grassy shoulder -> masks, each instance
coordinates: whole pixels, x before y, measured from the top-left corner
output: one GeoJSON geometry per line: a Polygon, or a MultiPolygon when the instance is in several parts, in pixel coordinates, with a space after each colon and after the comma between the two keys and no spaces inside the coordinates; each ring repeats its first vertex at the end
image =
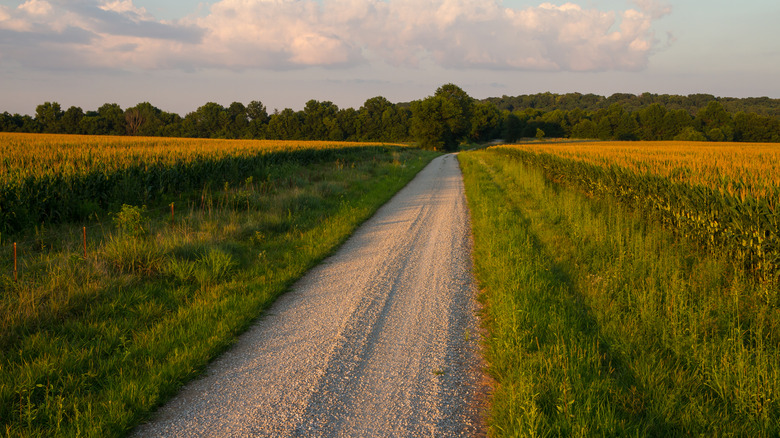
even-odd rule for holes
{"type": "Polygon", "coordinates": [[[122,436],[197,374],[301,275],[333,251],[351,232],[438,154],[402,147],[369,147],[335,151],[319,162],[303,164],[287,161],[272,168],[273,172],[262,184],[248,180],[239,185],[201,193],[197,202],[183,203],[172,225],[169,216],[127,207],[118,217],[118,229],[107,224],[99,237],[90,241],[87,260],[81,257],[78,242],[47,241],[54,250],[33,253],[24,260],[18,284],[6,277],[0,278],[0,347],[0,435],[14,436],[122,436]]]}
{"type": "Polygon", "coordinates": [[[680,436],[729,434],[751,436],[773,436],[780,433],[780,315],[765,297],[774,292],[750,279],[731,261],[708,253],[609,199],[597,200],[547,181],[541,171],[492,150],[460,154],[475,241],[475,268],[485,304],[484,320],[489,332],[486,351],[490,375],[497,381],[490,416],[491,435],[500,436],[557,435],[591,436],[596,435],[680,436]]]}

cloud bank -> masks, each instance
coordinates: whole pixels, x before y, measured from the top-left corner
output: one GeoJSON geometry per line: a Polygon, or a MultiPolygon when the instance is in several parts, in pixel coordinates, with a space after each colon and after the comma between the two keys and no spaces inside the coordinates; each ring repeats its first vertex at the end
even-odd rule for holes
{"type": "Polygon", "coordinates": [[[670,7],[655,0],[635,0],[623,11],[590,10],[571,2],[559,5],[548,3],[522,9],[507,8],[498,0],[222,0],[212,5],[207,15],[170,21],[159,20],[129,0],[29,0],[15,8],[0,6],[0,63],[16,62],[24,66],[48,69],[196,69],[205,68],[281,70],[314,66],[340,68],[381,61],[396,66],[415,66],[428,61],[446,68],[463,69],[475,68],[505,70],[576,71],[641,70],[646,66],[650,55],[659,47],[651,24],[671,11],[670,7]]]}

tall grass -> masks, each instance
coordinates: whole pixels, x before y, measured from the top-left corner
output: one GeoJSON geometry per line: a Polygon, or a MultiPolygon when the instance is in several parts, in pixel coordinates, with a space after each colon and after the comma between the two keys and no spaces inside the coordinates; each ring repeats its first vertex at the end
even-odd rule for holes
{"type": "Polygon", "coordinates": [[[780,429],[780,311],[767,296],[777,293],[766,283],[757,282],[729,259],[712,254],[611,198],[596,199],[548,180],[542,170],[496,150],[460,154],[475,239],[475,271],[484,295],[489,371],[496,383],[490,417],[491,434],[495,436],[688,436],[693,435],[778,436],[780,429]]]}
{"type": "Polygon", "coordinates": [[[661,147],[651,141],[629,147],[582,143],[576,151],[569,145],[548,145],[537,149],[523,146],[496,149],[499,153],[511,155],[543,170],[546,178],[574,188],[595,197],[611,197],[667,224],[671,230],[686,238],[691,238],[714,253],[726,253],[741,264],[756,277],[769,284],[780,285],[780,187],[773,182],[776,176],[766,171],[774,165],[762,165],[762,155],[771,152],[780,154],[778,146],[755,147],[736,155],[732,148],[724,144],[714,148],[693,148],[682,153],[678,148],[664,143],[661,147]],[[709,174],[694,166],[688,167],[684,158],[697,157],[702,160],[722,163],[722,157],[716,160],[717,151],[736,160],[709,174]],[[656,151],[651,155],[642,152],[644,147],[656,151]],[[746,175],[751,175],[752,179],[741,179],[746,175]]]}
{"type": "Polygon", "coordinates": [[[306,162],[285,161],[269,168],[268,177],[259,184],[251,180],[193,194],[196,200],[177,199],[179,207],[173,225],[168,214],[128,206],[92,232],[102,234],[90,238],[86,261],[80,251],[80,231],[64,225],[48,228],[47,251],[27,250],[22,257],[18,284],[9,279],[10,267],[4,259],[0,286],[0,436],[122,436],[198,373],[302,274],[337,247],[361,223],[420,170],[436,154],[400,147],[376,148],[345,148],[306,162]],[[75,239],[59,237],[71,233],[75,239]]]}

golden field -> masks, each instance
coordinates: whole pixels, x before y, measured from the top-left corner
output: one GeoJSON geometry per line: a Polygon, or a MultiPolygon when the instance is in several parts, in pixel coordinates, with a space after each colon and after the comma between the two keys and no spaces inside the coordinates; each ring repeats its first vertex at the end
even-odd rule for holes
{"type": "Polygon", "coordinates": [[[12,133],[0,133],[0,182],[5,182],[11,177],[35,176],[42,173],[74,174],[98,168],[109,171],[140,163],[149,165],[179,162],[189,162],[205,158],[216,159],[232,156],[242,156],[280,152],[307,150],[340,149],[347,147],[378,145],[380,143],[365,143],[285,140],[237,140],[182,138],[101,136],[12,133]]]}
{"type": "Polygon", "coordinates": [[[651,174],[667,177],[676,182],[705,186],[743,199],[747,196],[762,198],[776,195],[780,186],[780,143],[721,143],[665,141],[653,142],[641,141],[637,142],[588,142],[566,143],[539,143],[507,146],[513,148],[537,152],[551,153],[562,157],[604,166],[616,165],[640,174],[651,174]]]}

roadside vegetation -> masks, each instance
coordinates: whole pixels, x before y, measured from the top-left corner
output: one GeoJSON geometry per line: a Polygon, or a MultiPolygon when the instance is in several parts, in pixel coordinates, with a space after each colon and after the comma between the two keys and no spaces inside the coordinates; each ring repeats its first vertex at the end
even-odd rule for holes
{"type": "Polygon", "coordinates": [[[81,224],[69,221],[83,213],[76,209],[62,220],[35,226],[35,219],[15,223],[14,234],[3,234],[0,287],[0,436],[121,436],[144,419],[183,384],[194,377],[302,274],[334,250],[345,238],[437,154],[401,146],[373,144],[271,144],[260,142],[186,142],[179,140],[132,139],[133,145],[115,143],[114,139],[65,137],[53,141],[53,152],[28,157],[35,170],[25,180],[40,188],[17,196],[39,196],[46,180],[53,184],[46,193],[72,196],[67,184],[91,187],[85,180],[128,184],[140,175],[149,177],[124,199],[116,188],[99,186],[87,196],[73,201],[73,205],[87,205],[88,235],[85,258],[81,224]],[[18,279],[14,282],[11,241],[18,241],[18,279]],[[69,169],[66,177],[41,177],[48,167],[69,169]]]}
{"type": "Polygon", "coordinates": [[[460,154],[475,237],[475,269],[485,305],[483,320],[489,332],[486,353],[495,387],[489,421],[493,436],[679,436],[702,435],[777,436],[780,429],[780,298],[778,294],[776,180],[765,156],[779,153],[775,146],[757,145],[738,150],[730,144],[702,150],[690,144],[586,144],[547,145],[543,144],[493,148],[460,154]],[[716,170],[696,167],[698,162],[715,163],[716,170]],[[759,235],[742,242],[748,231],[759,235]]]}

